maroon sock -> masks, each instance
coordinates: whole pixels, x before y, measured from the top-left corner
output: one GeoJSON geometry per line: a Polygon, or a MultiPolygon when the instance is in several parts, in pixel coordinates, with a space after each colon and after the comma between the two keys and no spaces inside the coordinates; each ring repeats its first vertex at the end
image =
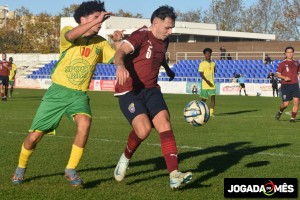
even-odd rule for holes
{"type": "Polygon", "coordinates": [[[281,114],[285,109],[285,107],[280,106],[279,112],[280,110],[281,114]]]}
{"type": "Polygon", "coordinates": [[[297,113],[296,112],[292,112],[291,118],[294,118],[295,120],[297,113]]]}
{"type": "Polygon", "coordinates": [[[177,150],[175,138],[172,130],[168,131],[166,131],[159,134],[160,136],[162,152],[169,172],[170,173],[173,171],[178,169],[178,163],[177,150]]]}
{"type": "Polygon", "coordinates": [[[139,138],[136,134],[134,130],[132,130],[129,135],[128,138],[127,146],[126,147],[124,151],[124,153],[126,158],[131,159],[134,153],[143,140],[139,138]]]}
{"type": "Polygon", "coordinates": [[[1,93],[1,96],[4,97],[5,96],[4,93],[1,93]]]}

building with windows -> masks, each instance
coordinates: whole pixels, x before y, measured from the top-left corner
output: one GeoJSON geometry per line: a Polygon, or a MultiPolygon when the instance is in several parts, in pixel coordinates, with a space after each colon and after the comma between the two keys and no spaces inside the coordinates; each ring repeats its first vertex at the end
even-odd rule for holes
{"type": "Polygon", "coordinates": [[[12,19],[14,17],[15,13],[16,12],[10,11],[9,10],[9,9],[7,5],[4,5],[0,6],[0,28],[4,27],[6,24],[7,19],[12,19]]]}
{"type": "MultiPolygon", "coordinates": [[[[172,31],[173,33],[170,37],[170,42],[186,42],[190,43],[199,42],[225,42],[248,41],[271,41],[275,40],[275,35],[273,34],[252,33],[246,32],[222,31],[218,30],[216,24],[196,23],[192,22],[176,21],[175,27],[172,31]]],[[[150,27],[150,19],[135,18],[121,17],[112,16],[102,24],[102,27],[99,33],[101,35],[107,39],[109,39],[108,35],[113,33],[114,30],[125,30],[124,34],[128,35],[137,29],[145,25],[150,27]]],[[[67,25],[76,26],[78,25],[72,17],[61,18],[61,28],[67,25]]]]}

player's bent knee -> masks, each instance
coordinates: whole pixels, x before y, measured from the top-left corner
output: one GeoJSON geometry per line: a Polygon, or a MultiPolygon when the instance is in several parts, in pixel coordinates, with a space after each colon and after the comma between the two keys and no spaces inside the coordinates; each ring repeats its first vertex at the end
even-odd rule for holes
{"type": "Polygon", "coordinates": [[[143,127],[138,127],[140,128],[135,127],[134,129],[138,137],[143,140],[147,138],[148,137],[150,133],[152,128],[150,127],[152,126],[145,126],[143,127]]]}
{"type": "Polygon", "coordinates": [[[29,134],[25,140],[25,144],[28,144],[25,146],[29,145],[27,146],[33,147],[40,141],[43,136],[43,133],[41,132],[33,132],[29,133],[29,134]]]}

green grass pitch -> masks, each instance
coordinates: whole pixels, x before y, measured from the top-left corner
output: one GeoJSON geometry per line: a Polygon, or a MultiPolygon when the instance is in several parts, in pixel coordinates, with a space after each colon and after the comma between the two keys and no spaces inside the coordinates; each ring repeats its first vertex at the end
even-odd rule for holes
{"type": "MultiPolygon", "coordinates": [[[[124,182],[118,183],[114,180],[113,172],[119,158],[125,147],[130,127],[120,111],[117,100],[111,92],[89,92],[93,114],[93,120],[89,140],[82,159],[77,169],[78,173],[85,180],[85,189],[72,188],[62,175],[68,160],[70,151],[76,128],[74,124],[64,116],[55,136],[45,136],[31,157],[26,175],[26,182],[21,185],[12,185],[10,180],[17,164],[20,148],[45,90],[38,90],[15,89],[14,98],[0,104],[1,121],[0,140],[1,153],[0,166],[0,199],[131,199],[223,199],[223,184],[224,178],[300,178],[300,119],[291,125],[289,121],[290,116],[284,113],[278,122],[274,118],[282,99],[267,97],[223,96],[216,96],[215,117],[210,119],[204,126],[194,127],[186,123],[183,117],[183,108],[191,100],[200,98],[195,95],[186,95],[164,94],[171,114],[171,120],[178,147],[179,157],[179,166],[181,171],[191,170],[193,174],[193,181],[178,191],[172,191],[169,186],[169,178],[161,152],[159,138],[154,130],[139,148],[132,159],[124,182]]],[[[286,111],[291,111],[291,105],[286,111]]]]}

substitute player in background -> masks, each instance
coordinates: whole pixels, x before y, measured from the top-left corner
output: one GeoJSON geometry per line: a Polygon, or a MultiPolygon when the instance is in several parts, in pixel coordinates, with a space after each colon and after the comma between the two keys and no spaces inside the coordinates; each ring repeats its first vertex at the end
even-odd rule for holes
{"type": "Polygon", "coordinates": [[[13,58],[11,57],[9,57],[9,63],[11,64],[12,68],[10,71],[9,78],[10,92],[8,96],[10,98],[12,98],[12,96],[14,88],[15,81],[15,77],[17,70],[16,64],[14,63],[13,62],[13,58]]]}
{"type": "Polygon", "coordinates": [[[202,79],[200,95],[202,101],[206,102],[206,101],[210,96],[210,116],[214,116],[215,99],[216,91],[214,80],[214,76],[216,67],[216,63],[212,61],[211,60],[212,49],[210,48],[205,48],[203,51],[204,56],[205,60],[200,63],[198,70],[202,79]]]}
{"type": "MultiPolygon", "coordinates": [[[[67,115],[69,119],[74,121],[77,127],[77,132],[74,139],[70,156],[69,161],[65,169],[65,176],[73,186],[79,186],[83,184],[82,180],[77,174],[75,170],[82,156],[88,137],[92,116],[89,103],[89,98],[86,93],[97,63],[102,62],[109,63],[113,61],[115,51],[105,39],[98,35],[102,23],[107,15],[111,14],[111,12],[106,12],[104,6],[104,2],[98,1],[83,2],[75,11],[74,18],[79,25],[75,27],[67,26],[62,29],[60,36],[60,58],[55,67],[52,73],[52,84],[44,96],[34,119],[28,135],[25,140],[22,146],[18,166],[12,179],[13,184],[19,184],[23,182],[26,168],[30,157],[37,144],[42,138],[44,134],[54,130],[58,126],[63,114],[67,115]]],[[[117,49],[120,45],[120,41],[123,37],[122,31],[115,31],[111,37],[117,49]]]]}
{"type": "Polygon", "coordinates": [[[288,106],[290,101],[293,100],[293,104],[292,113],[290,120],[290,122],[295,122],[295,119],[298,111],[298,107],[300,95],[298,77],[300,73],[300,62],[293,59],[294,52],[294,48],[292,47],[286,47],[285,50],[285,56],[286,56],[285,60],[280,63],[279,63],[276,74],[281,80],[282,104],[281,102],[281,104],[278,112],[275,117],[276,120],[279,120],[282,113],[288,106]]]}
{"type": "Polygon", "coordinates": [[[169,111],[157,82],[160,67],[164,66],[171,81],[174,77],[174,73],[166,63],[165,54],[169,43],[168,36],[172,33],[172,29],[175,25],[176,15],[173,8],[168,6],[162,6],[155,10],[152,15],[150,28],[145,26],[132,33],[128,39],[123,42],[121,46],[117,51],[115,56],[117,83],[115,89],[115,96],[119,98],[119,103],[121,110],[131,125],[133,129],[129,134],[127,145],[115,169],[114,174],[116,180],[121,181],[124,179],[129,162],[138,147],[149,135],[153,125],[159,134],[162,151],[170,177],[170,188],[175,189],[185,183],[189,182],[192,178],[192,172],[182,173],[178,171],[178,161],[176,143],[170,121],[169,111]]]}
{"type": "Polygon", "coordinates": [[[11,64],[6,60],[7,58],[7,57],[6,53],[2,53],[2,60],[0,64],[0,81],[1,93],[2,101],[7,101],[8,91],[9,81],[9,77],[10,71],[12,68],[11,64]]]}

